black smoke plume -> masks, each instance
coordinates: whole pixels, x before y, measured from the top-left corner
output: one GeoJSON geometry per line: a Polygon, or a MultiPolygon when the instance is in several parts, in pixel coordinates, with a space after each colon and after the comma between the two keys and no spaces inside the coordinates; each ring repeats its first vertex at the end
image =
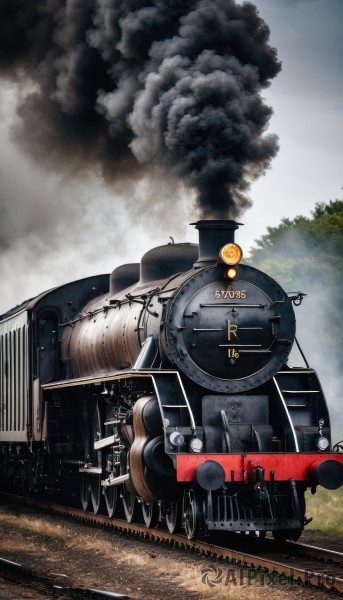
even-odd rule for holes
{"type": "Polygon", "coordinates": [[[157,167],[169,178],[180,181],[196,191],[200,215],[213,217],[236,216],[250,203],[246,195],[250,181],[267,169],[278,148],[276,136],[265,134],[272,111],[264,102],[260,94],[281,69],[275,50],[269,44],[269,29],[252,3],[238,4],[233,0],[37,0],[0,0],[0,72],[4,77],[33,82],[32,91],[19,101],[17,111],[19,118],[13,137],[36,159],[51,169],[72,172],[95,169],[108,181],[139,178],[157,167]]]}

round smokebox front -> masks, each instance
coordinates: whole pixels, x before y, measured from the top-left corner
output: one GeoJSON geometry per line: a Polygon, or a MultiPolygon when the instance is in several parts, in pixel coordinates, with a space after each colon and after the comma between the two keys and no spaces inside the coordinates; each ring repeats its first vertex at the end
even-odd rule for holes
{"type": "Polygon", "coordinates": [[[190,379],[208,389],[223,392],[237,392],[257,387],[272,377],[285,364],[295,336],[295,318],[291,302],[280,286],[273,280],[256,269],[242,265],[237,266],[237,277],[232,281],[224,278],[225,269],[221,265],[202,270],[186,282],[178,291],[174,297],[168,311],[166,321],[166,350],[169,357],[190,379]]]}

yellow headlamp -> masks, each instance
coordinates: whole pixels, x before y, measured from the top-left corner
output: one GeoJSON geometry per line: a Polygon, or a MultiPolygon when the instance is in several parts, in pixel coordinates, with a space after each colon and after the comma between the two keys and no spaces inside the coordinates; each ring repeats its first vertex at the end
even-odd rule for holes
{"type": "Polygon", "coordinates": [[[219,255],[221,261],[227,265],[233,266],[239,263],[242,258],[243,254],[242,250],[239,245],[233,243],[229,243],[221,248],[219,255]]]}
{"type": "Polygon", "coordinates": [[[226,272],[224,275],[226,278],[230,279],[234,279],[237,275],[237,271],[235,267],[230,267],[226,272]]]}

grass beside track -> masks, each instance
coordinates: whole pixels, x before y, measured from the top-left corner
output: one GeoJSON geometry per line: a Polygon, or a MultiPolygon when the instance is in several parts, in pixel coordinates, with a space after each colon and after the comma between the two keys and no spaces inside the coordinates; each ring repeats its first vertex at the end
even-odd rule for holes
{"type": "Polygon", "coordinates": [[[310,490],[306,492],[306,517],[313,517],[313,521],[305,529],[315,529],[330,534],[343,536],[343,486],[337,490],[328,490],[318,485],[316,494],[312,495],[310,490]]]}

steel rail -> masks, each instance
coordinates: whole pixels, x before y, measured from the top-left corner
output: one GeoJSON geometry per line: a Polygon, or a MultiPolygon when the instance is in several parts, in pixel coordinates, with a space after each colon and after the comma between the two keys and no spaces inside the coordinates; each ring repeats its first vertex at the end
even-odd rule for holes
{"type": "Polygon", "coordinates": [[[297,542],[296,543],[288,542],[287,544],[287,548],[291,553],[294,549],[297,555],[301,556],[305,556],[309,558],[318,560],[324,562],[331,563],[338,566],[343,566],[343,553],[311,545],[301,543],[297,542]]]}
{"type": "Polygon", "coordinates": [[[4,578],[9,578],[10,580],[17,579],[28,581],[32,584],[43,586],[48,593],[56,597],[56,594],[62,594],[66,598],[66,594],[75,599],[86,600],[90,599],[99,600],[129,600],[130,597],[126,595],[82,586],[69,585],[62,583],[57,579],[43,575],[26,567],[19,563],[14,562],[0,557],[0,575],[4,578]]]}

